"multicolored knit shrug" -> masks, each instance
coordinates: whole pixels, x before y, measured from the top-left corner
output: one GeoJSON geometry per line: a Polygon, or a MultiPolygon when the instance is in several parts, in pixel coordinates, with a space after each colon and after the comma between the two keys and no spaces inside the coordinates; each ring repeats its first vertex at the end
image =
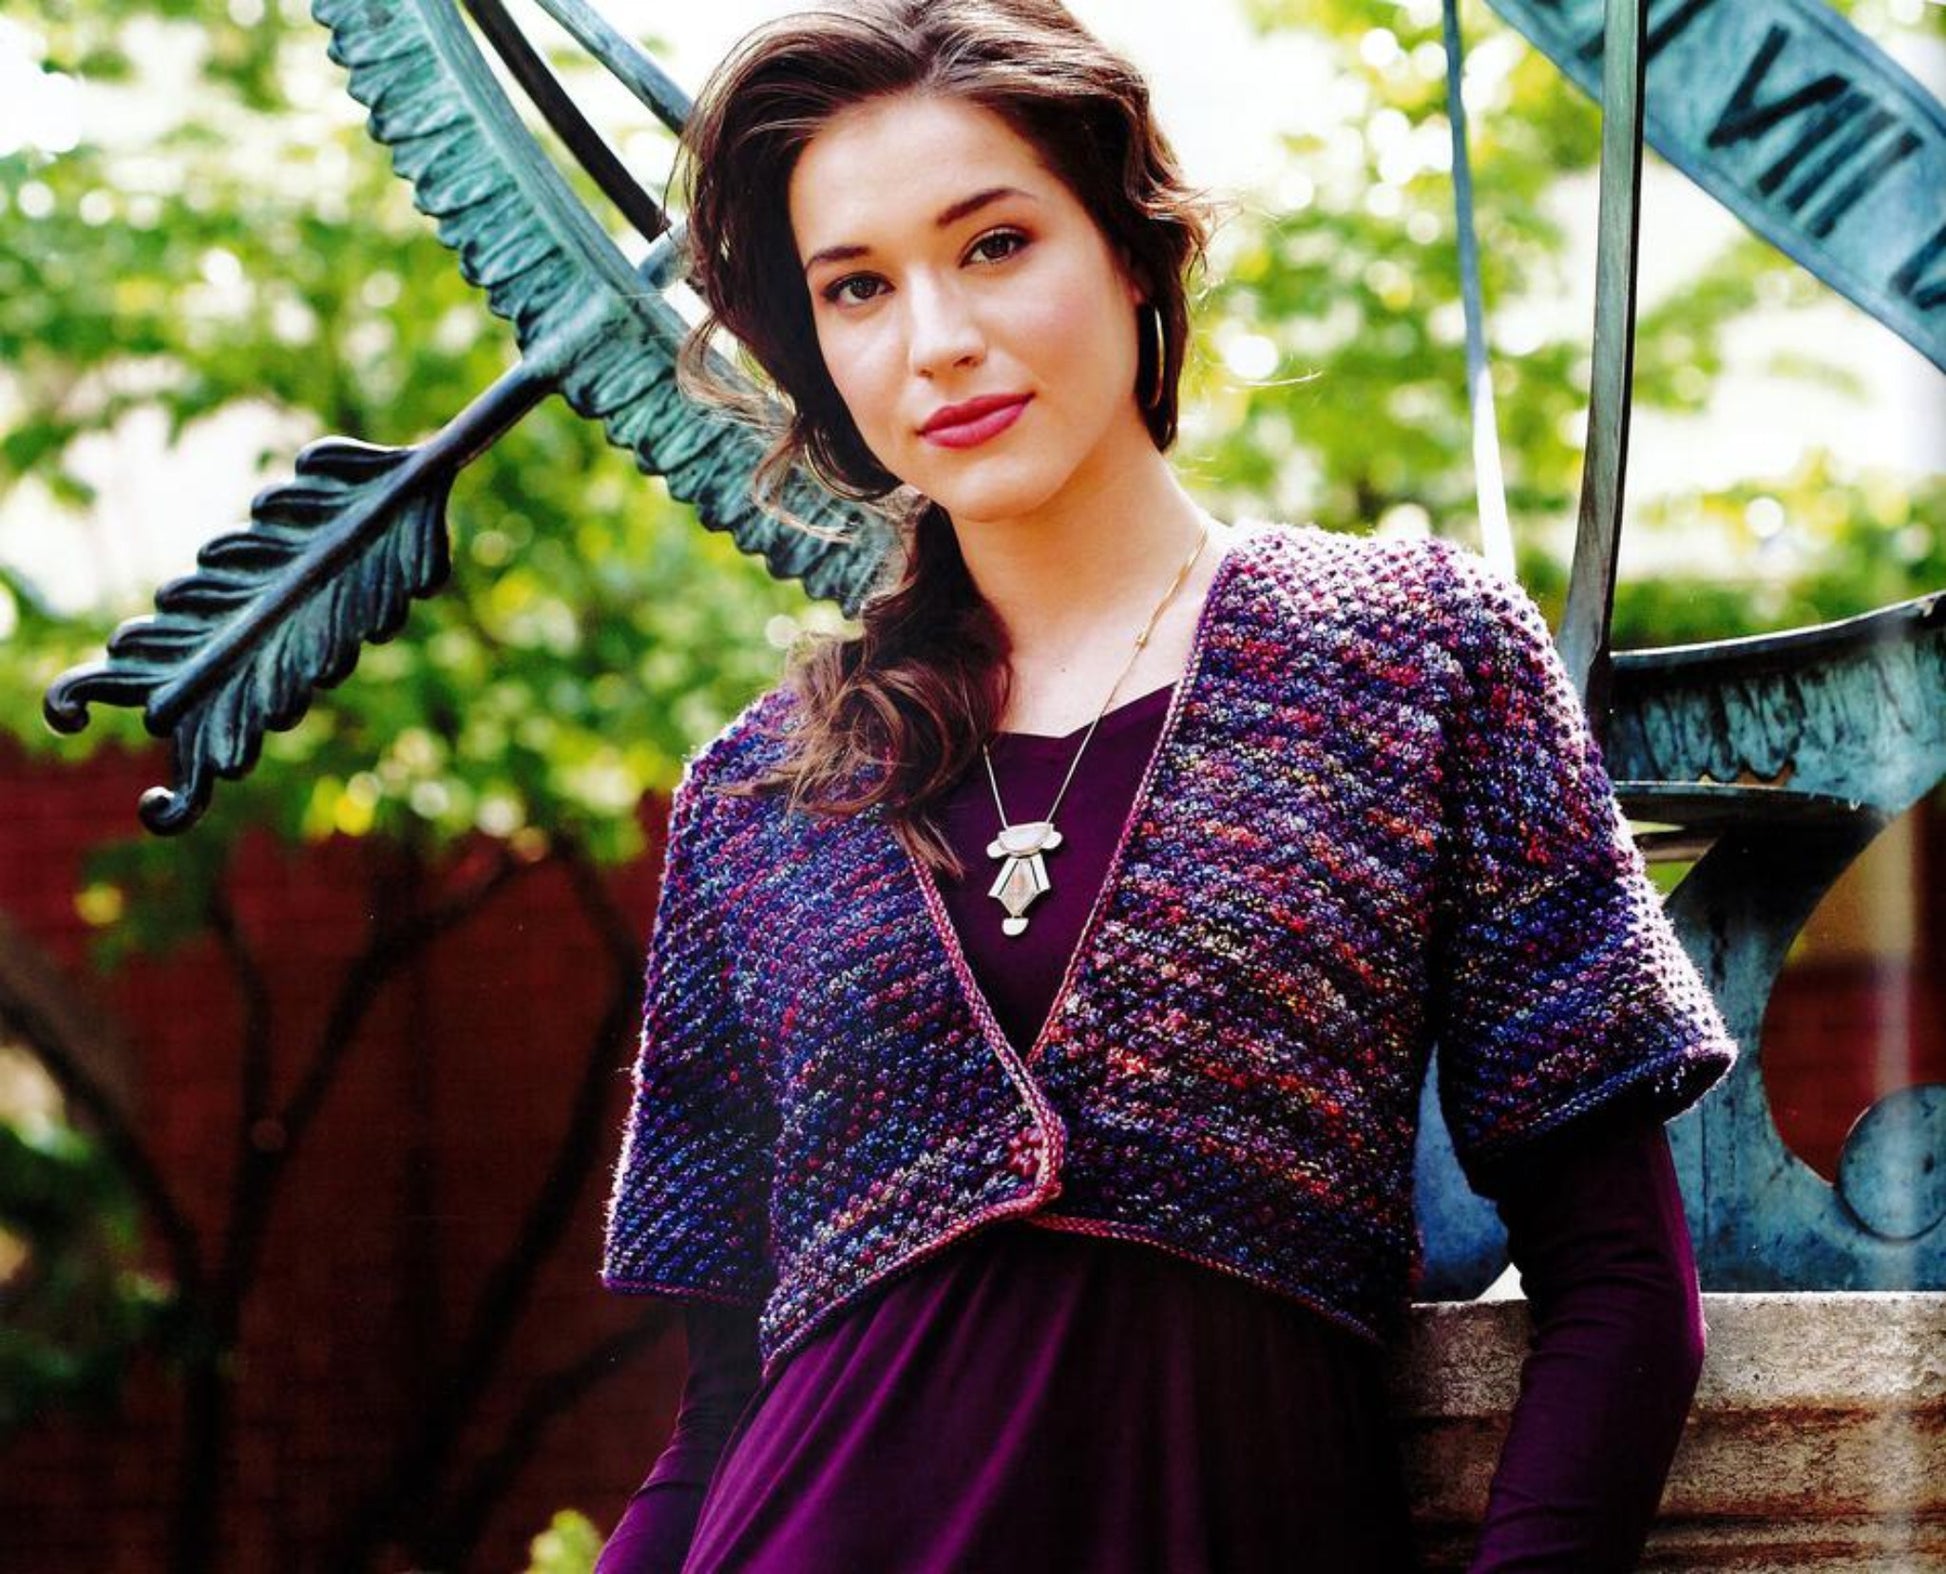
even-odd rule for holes
{"type": "Polygon", "coordinates": [[[937,888],[874,810],[843,820],[709,790],[751,774],[781,751],[796,699],[780,684],[693,757],[675,794],[630,1111],[613,1180],[601,1279],[616,1291],[758,1306],[765,1370],[886,1278],[998,1218],[1145,1242],[1291,1297],[1375,1342],[1399,1332],[1423,1261],[1412,1193],[1420,1091],[1436,1044],[1441,1108],[1469,1181],[1522,1142],[1623,1098],[1672,1117],[1724,1076],[1738,1050],[1663,912],[1545,622],[1527,594],[1470,550],[1438,539],[1388,540],[1247,520],[1216,569],[1154,756],[1044,1028],[1024,1055],[1006,1040],[966,963],[937,888]]]}

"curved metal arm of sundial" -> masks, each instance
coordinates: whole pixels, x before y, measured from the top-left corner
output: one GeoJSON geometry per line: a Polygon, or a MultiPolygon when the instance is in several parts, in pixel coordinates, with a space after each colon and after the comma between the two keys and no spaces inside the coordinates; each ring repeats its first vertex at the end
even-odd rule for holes
{"type": "Polygon", "coordinates": [[[1762,1026],[1773,988],[1795,936],[1834,882],[1883,828],[1946,778],[1946,590],[1838,622],[1711,644],[1621,653],[1614,662],[1615,710],[1605,753],[1624,809],[1634,818],[1672,827],[1640,838],[1646,855],[1700,859],[1668,901],[1671,914],[1746,1053],[1694,1121],[1671,1126],[1679,1163],[1709,1175],[1707,1196],[1695,1195],[1697,1258],[1706,1283],[1721,1290],[1946,1287],[1946,1084],[1892,1085],[1847,1134],[1833,1185],[1790,1151],[1779,1133],[1762,1074],[1762,1026]]]}
{"type": "MultiPolygon", "coordinates": [[[[1620,264],[1634,250],[1641,150],[1645,141],[1754,231],[1946,370],[1946,104],[1879,46],[1822,0],[1491,0],[1494,9],[1602,106],[1603,134],[1594,372],[1579,531],[1558,645],[1599,737],[1607,722],[1608,643],[1627,424],[1627,389],[1634,269],[1620,264]]],[[[1463,258],[1470,239],[1456,7],[1448,0],[1449,105],[1463,258]]],[[[1481,513],[1487,555],[1511,569],[1511,551],[1495,539],[1496,498],[1483,495],[1481,513]]],[[[1469,383],[1482,383],[1475,339],[1477,277],[1468,276],[1469,383]]],[[[1497,463],[1480,463],[1483,493],[1497,488],[1497,463]]]]}
{"type": "MultiPolygon", "coordinates": [[[[1938,94],[1824,0],[1649,0],[1641,49],[1646,65],[1644,134],[1648,144],[1757,233],[1946,370],[1946,110],[1938,94]]],[[[1491,7],[1593,98],[1605,94],[1606,0],[1490,0],[1491,7]]]]}
{"type": "Polygon", "coordinates": [[[1637,287],[1645,68],[1640,34],[1648,0],[1607,0],[1601,98],[1601,139],[1595,312],[1589,409],[1577,527],[1568,593],[1556,644],[1598,738],[1605,731],[1613,601],[1622,522],[1630,418],[1637,287]]]}
{"type": "MultiPolygon", "coordinates": [[[[106,661],[62,675],[44,698],[48,724],[63,732],[84,728],[91,702],[143,707],[147,730],[174,743],[174,785],[144,793],[139,817],[152,832],[182,832],[205,812],[218,778],[239,779],[256,763],[264,733],[296,725],[314,694],[351,674],[363,644],[393,637],[414,598],[434,594],[450,570],[445,508],[454,476],[551,391],[557,392],[716,529],[784,577],[855,615],[894,541],[889,525],[797,477],[783,500],[829,538],[784,526],[752,502],[748,484],[765,445],[749,426],[689,402],[676,387],[673,364],[687,325],[662,294],[680,271],[675,231],[660,236],[638,269],[630,264],[528,133],[449,0],[316,0],[313,15],[331,31],[330,56],[350,70],[349,92],[368,108],[371,136],[391,148],[394,166],[494,312],[514,325],[522,361],[426,444],[396,449],[330,436],[302,450],[293,479],[254,498],[249,529],[216,538],[198,554],[198,572],[161,587],[155,616],[131,620],[110,639],[106,661]]],[[[603,59],[664,118],[687,111],[678,93],[583,5],[548,0],[548,6],[582,41],[615,49],[603,59]]]]}
{"type": "MultiPolygon", "coordinates": [[[[1605,755],[1626,807],[1633,791],[1651,784],[1680,784],[1671,791],[1735,791],[1760,808],[1761,819],[1784,815],[1787,799],[1816,797],[1893,816],[1906,810],[1946,776],[1946,589],[1835,622],[1709,643],[1619,653],[1615,659],[1615,709],[1605,755]]],[[[1708,818],[1699,802],[1694,813],[1642,815],[1646,819],[1688,826],[1708,818]]]]}

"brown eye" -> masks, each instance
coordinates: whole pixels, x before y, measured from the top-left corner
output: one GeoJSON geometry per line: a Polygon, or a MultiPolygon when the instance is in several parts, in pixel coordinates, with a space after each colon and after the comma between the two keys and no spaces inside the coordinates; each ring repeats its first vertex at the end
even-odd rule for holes
{"type": "Polygon", "coordinates": [[[1013,254],[1013,250],[1027,245],[1027,237],[1019,232],[1008,230],[999,230],[984,236],[974,243],[972,252],[979,253],[999,242],[1011,248],[1003,250],[998,258],[991,260],[1004,260],[1006,256],[1013,254]]]}
{"type": "Polygon", "coordinates": [[[849,275],[825,287],[821,292],[823,299],[833,304],[840,304],[845,300],[859,301],[871,299],[871,296],[845,296],[844,292],[854,285],[865,284],[876,284],[881,282],[868,275],[849,275]]]}

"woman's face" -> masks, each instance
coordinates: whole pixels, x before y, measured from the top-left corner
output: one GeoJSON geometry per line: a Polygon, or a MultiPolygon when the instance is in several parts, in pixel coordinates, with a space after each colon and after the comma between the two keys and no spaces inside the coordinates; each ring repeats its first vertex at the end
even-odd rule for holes
{"type": "Polygon", "coordinates": [[[997,114],[957,99],[907,94],[861,102],[834,116],[801,153],[788,186],[790,218],[824,362],[863,439],[884,468],[946,509],[956,523],[1011,519],[1085,498],[1092,486],[1109,484],[1124,459],[1155,451],[1135,399],[1137,287],[1079,200],[997,114]],[[1009,402],[984,418],[927,431],[948,407],[998,398],[1009,402]]]}

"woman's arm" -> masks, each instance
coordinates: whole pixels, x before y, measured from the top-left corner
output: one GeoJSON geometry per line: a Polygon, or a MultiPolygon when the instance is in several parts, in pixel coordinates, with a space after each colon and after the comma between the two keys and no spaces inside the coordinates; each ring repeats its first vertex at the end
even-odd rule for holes
{"type": "Polygon", "coordinates": [[[756,1310],[691,1303],[683,1306],[688,1348],[688,1365],[678,1416],[669,1442],[636,1492],[597,1559],[594,1574],[678,1574],[692,1538],[706,1491],[726,1441],[760,1381],[756,1310]]]}
{"type": "Polygon", "coordinates": [[[1547,1570],[1595,1574],[1636,1568],[1701,1374],[1706,1334],[1692,1249],[1667,1136],[1659,1122],[1638,1117],[1625,1123],[1597,1122],[1541,1139],[1506,1166],[1492,1190],[1530,1306],[1532,1329],[1519,1395],[1492,1487],[1480,1541],[1468,1574],[1547,1570]]]}

